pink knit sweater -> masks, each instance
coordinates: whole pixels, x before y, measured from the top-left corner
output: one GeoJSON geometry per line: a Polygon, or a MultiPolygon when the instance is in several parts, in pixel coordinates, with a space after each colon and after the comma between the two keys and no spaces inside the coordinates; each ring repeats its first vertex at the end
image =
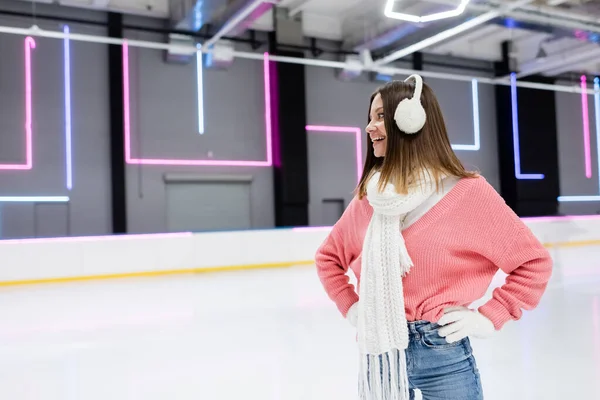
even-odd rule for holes
{"type": "MultiPolygon", "coordinates": [[[[551,276],[552,260],[545,248],[484,178],[463,178],[443,198],[413,224],[403,230],[406,246],[414,265],[403,281],[407,321],[425,320],[436,323],[448,306],[468,306],[483,296],[499,268],[509,275],[504,285],[494,290],[493,297],[479,309],[480,313],[490,319],[498,331],[507,321],[520,319],[523,309],[530,310],[537,306],[551,276]]],[[[352,269],[360,282],[361,254],[364,237],[373,211],[366,198],[360,201],[355,197],[317,252],[316,261],[318,275],[328,295],[335,303],[344,317],[358,299],[357,290],[349,283],[348,268],[352,269]]]]}

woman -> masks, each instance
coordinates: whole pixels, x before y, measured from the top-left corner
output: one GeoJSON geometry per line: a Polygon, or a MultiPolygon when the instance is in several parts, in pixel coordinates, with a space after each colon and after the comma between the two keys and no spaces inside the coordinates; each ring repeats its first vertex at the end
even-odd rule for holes
{"type": "Polygon", "coordinates": [[[483,398],[481,383],[468,337],[487,337],[507,322],[521,318],[522,309],[530,310],[537,306],[551,276],[552,262],[548,252],[483,177],[465,170],[451,148],[444,120],[435,95],[417,74],[404,81],[390,82],[378,90],[371,98],[367,129],[369,150],[357,194],[316,254],[317,271],[324,288],[341,313],[358,331],[357,338],[360,355],[359,394],[361,399],[413,399],[415,388],[421,391],[424,399],[478,400],[483,398]],[[508,274],[505,284],[494,291],[492,298],[476,311],[466,307],[484,295],[499,268],[508,274]],[[347,273],[350,267],[358,278],[358,294],[350,283],[347,273]]]}

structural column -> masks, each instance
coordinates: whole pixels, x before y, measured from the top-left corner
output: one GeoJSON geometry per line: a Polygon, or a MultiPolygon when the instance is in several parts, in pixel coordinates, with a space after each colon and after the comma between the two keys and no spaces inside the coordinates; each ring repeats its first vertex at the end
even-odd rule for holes
{"type": "MultiPolygon", "coordinates": [[[[123,58],[122,45],[108,45],[108,68],[110,124],[110,155],[111,179],[112,233],[117,234],[127,233],[126,183],[124,136],[124,115],[123,92],[123,58]]],[[[123,38],[122,14],[109,12],[108,17],[108,36],[112,38],[123,38]]]]}
{"type": "MultiPolygon", "coordinates": [[[[524,88],[517,88],[513,86],[495,85],[497,131],[499,156],[500,186],[501,194],[509,206],[520,216],[558,215],[559,178],[558,147],[555,95],[555,91],[524,88]]],[[[509,56],[510,43],[505,41],[502,45],[503,61],[495,64],[496,76],[506,76],[513,72],[509,56]]],[[[540,76],[529,76],[525,80],[532,82],[554,84],[553,79],[540,76]]]]}
{"type": "MultiPolygon", "coordinates": [[[[305,67],[299,64],[271,62],[270,67],[273,140],[275,223],[276,227],[305,226],[309,225],[309,187],[308,164],[308,151],[306,123],[305,67]]],[[[302,52],[284,51],[277,48],[275,33],[270,33],[269,50],[270,55],[276,55],[301,58],[305,56],[302,52]]]]}

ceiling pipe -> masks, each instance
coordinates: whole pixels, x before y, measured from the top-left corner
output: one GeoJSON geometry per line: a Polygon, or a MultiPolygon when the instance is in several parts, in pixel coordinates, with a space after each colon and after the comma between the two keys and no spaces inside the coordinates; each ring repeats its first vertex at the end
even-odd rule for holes
{"type": "MultiPolygon", "coordinates": [[[[126,43],[131,47],[137,47],[164,50],[198,52],[208,54],[214,51],[204,47],[200,49],[194,46],[177,45],[158,42],[117,38],[95,35],[88,35],[71,33],[67,34],[61,31],[44,30],[36,26],[28,28],[18,28],[10,26],[0,26],[0,33],[13,34],[23,36],[29,36],[62,39],[68,38],[73,41],[79,41],[93,43],[122,45],[126,43]]],[[[509,80],[457,73],[445,73],[430,71],[420,71],[408,69],[385,67],[386,72],[402,75],[409,75],[417,73],[425,77],[455,81],[470,82],[474,79],[483,84],[502,85],[508,86],[511,84],[509,80]]],[[[341,62],[313,59],[268,55],[269,60],[273,61],[339,69],[344,67],[345,63],[341,62]]],[[[518,81],[516,85],[520,87],[570,93],[586,93],[592,95],[597,92],[592,89],[582,90],[579,85],[574,86],[518,81]]],[[[258,53],[234,51],[233,56],[238,58],[264,61],[265,53],[258,53]]],[[[369,69],[376,72],[379,68],[373,67],[369,69]]]]}
{"type": "Polygon", "coordinates": [[[382,66],[411,54],[419,51],[465,32],[473,28],[486,23],[512,10],[521,6],[532,2],[534,0],[517,0],[493,11],[487,12],[454,27],[436,34],[426,39],[409,46],[403,49],[394,52],[374,62],[374,66],[382,66]]]}
{"type": "Polygon", "coordinates": [[[300,0],[300,2],[295,4],[295,5],[289,7],[289,11],[288,15],[290,18],[294,17],[299,13],[303,11],[309,4],[312,0],[300,0]]]}
{"type": "Polygon", "coordinates": [[[245,30],[257,19],[272,8],[280,0],[253,0],[230,18],[221,28],[217,33],[202,45],[206,47],[211,47],[225,35],[235,36],[241,33],[245,30]]]}
{"type": "Polygon", "coordinates": [[[424,27],[420,24],[402,23],[402,24],[354,46],[352,50],[359,52],[365,50],[373,50],[389,46],[405,37],[418,31],[424,27]]]}
{"type": "Polygon", "coordinates": [[[554,70],[563,67],[563,66],[586,62],[594,59],[600,56],[600,47],[594,46],[590,44],[584,47],[554,55],[551,55],[540,61],[533,60],[527,63],[523,64],[516,76],[517,78],[521,78],[547,71],[554,70]]]}

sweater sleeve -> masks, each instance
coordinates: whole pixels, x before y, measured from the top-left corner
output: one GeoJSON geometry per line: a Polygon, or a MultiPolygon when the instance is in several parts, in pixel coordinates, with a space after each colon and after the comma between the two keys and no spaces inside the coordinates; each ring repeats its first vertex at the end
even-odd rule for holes
{"type": "MultiPolygon", "coordinates": [[[[502,235],[504,239],[509,238],[508,245],[504,247],[492,261],[503,271],[508,275],[504,285],[494,290],[492,299],[479,308],[479,312],[491,320],[498,331],[507,321],[520,319],[522,315],[522,310],[532,310],[538,305],[551,277],[553,262],[549,253],[529,229],[511,210],[505,214],[508,221],[501,227],[496,225],[492,228],[502,235]]],[[[503,242],[499,236],[497,244],[503,242]]]]}
{"type": "Polygon", "coordinates": [[[357,218],[361,218],[360,205],[358,199],[353,199],[338,222],[333,226],[332,230],[317,251],[315,258],[316,267],[319,278],[329,298],[334,301],[339,310],[345,318],[348,311],[352,305],[358,301],[358,296],[353,285],[349,281],[348,268],[360,255],[360,251],[357,247],[355,239],[356,235],[354,227],[357,218]]]}

